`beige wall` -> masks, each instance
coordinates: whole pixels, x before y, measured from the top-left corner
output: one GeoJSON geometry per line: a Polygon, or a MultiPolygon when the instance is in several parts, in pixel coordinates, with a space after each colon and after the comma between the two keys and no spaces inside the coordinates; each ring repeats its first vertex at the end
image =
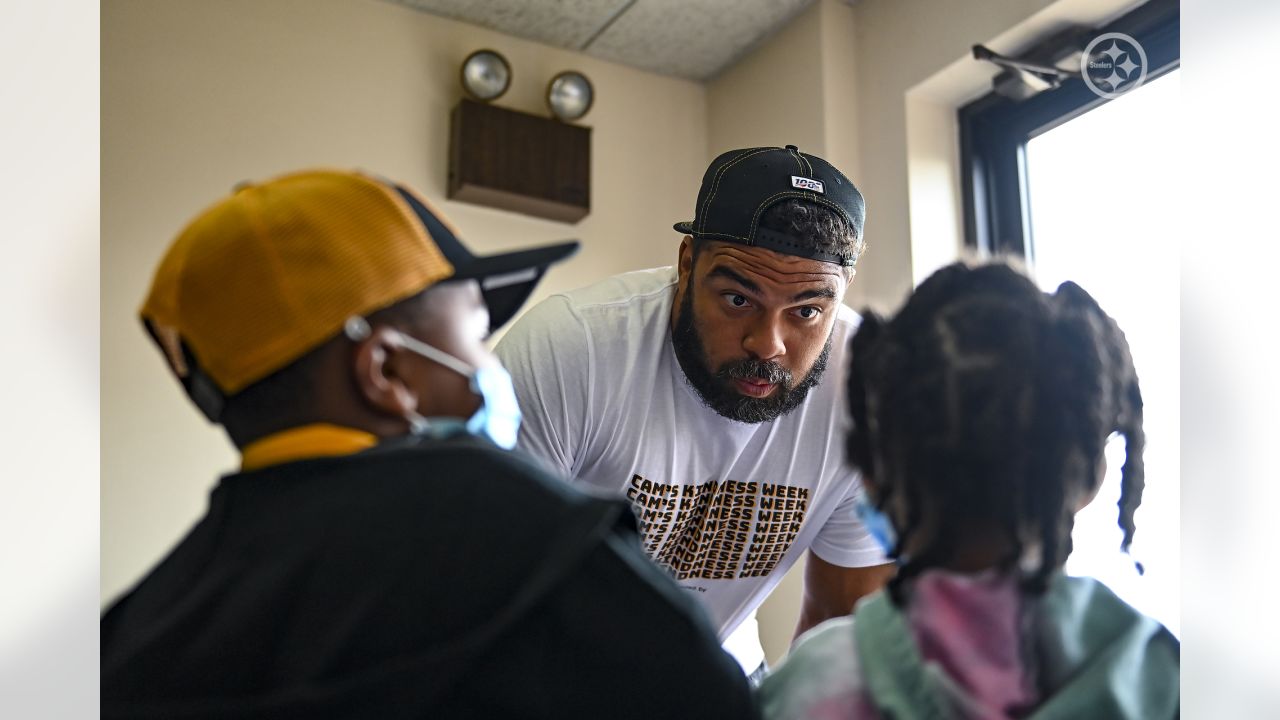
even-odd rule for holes
{"type": "Polygon", "coordinates": [[[234,468],[235,454],[220,432],[200,419],[145,337],[135,314],[160,254],[185,221],[240,181],[313,165],[365,168],[411,184],[439,203],[477,252],[575,237],[583,240],[583,251],[570,263],[550,271],[537,297],[626,270],[671,263],[679,243],[670,223],[690,218],[706,157],[705,91],[701,85],[633,70],[373,0],[137,0],[108,3],[102,12],[102,526],[101,586],[104,602],[140,577],[202,513],[217,474],[234,468]],[[495,47],[509,59],[514,71],[512,89],[497,104],[541,114],[544,84],[557,71],[573,67],[586,73],[597,87],[597,101],[583,122],[593,127],[593,213],[575,226],[444,200],[449,112],[461,95],[456,70],[467,53],[480,47],[495,47]]]}
{"type": "Polygon", "coordinates": [[[743,147],[794,144],[804,151],[826,158],[856,181],[858,173],[853,70],[855,66],[854,15],[852,7],[836,0],[819,0],[766,42],[707,84],[709,160],[724,151],[743,147]]]}
{"type": "Polygon", "coordinates": [[[954,62],[968,57],[972,44],[988,42],[1050,4],[1052,0],[983,0],[979,2],[954,2],[946,0],[866,0],[855,6],[859,65],[857,70],[860,140],[864,190],[868,198],[867,237],[871,246],[860,274],[869,303],[881,311],[897,306],[912,285],[911,236],[907,156],[907,92],[954,62]]]}
{"type": "Polygon", "coordinates": [[[795,144],[803,151],[821,155],[825,146],[822,95],[821,56],[815,52],[820,26],[817,5],[801,14],[764,44],[707,84],[708,161],[723,152],[735,148],[795,144]]]}

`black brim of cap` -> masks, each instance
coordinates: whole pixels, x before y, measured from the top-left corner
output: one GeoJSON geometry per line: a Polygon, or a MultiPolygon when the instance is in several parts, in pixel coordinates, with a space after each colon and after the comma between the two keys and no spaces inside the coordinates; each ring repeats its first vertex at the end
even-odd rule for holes
{"type": "Polygon", "coordinates": [[[693,221],[676,222],[673,227],[677,232],[688,235],[694,235],[693,221]]]}
{"type": "Polygon", "coordinates": [[[550,265],[567,259],[578,251],[580,243],[575,240],[557,244],[502,254],[475,258],[464,266],[455,268],[455,273],[451,279],[474,279],[479,282],[490,316],[490,332],[495,331],[510,321],[527,300],[550,265]]]}
{"type": "Polygon", "coordinates": [[[549,266],[573,255],[580,248],[580,242],[573,240],[541,247],[482,257],[474,256],[454,235],[451,229],[435,216],[423,200],[404,187],[388,183],[408,204],[423,224],[425,232],[454,267],[454,274],[448,279],[474,279],[479,282],[490,316],[490,332],[495,331],[510,320],[526,301],[549,266]]]}

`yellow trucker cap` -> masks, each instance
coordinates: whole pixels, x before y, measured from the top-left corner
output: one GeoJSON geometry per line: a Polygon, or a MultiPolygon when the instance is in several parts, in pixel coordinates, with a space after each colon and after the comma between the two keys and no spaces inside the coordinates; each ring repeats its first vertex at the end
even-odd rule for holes
{"type": "Polygon", "coordinates": [[[478,279],[495,329],[511,319],[550,265],[571,255],[579,248],[576,241],[488,257],[475,257],[459,242],[455,228],[427,202],[402,186],[354,171],[310,170],[237,186],[231,195],[202,212],[177,236],[159,265],[139,315],[191,396],[210,419],[217,420],[221,403],[202,402],[201,393],[230,396],[291,363],[340,332],[349,316],[370,314],[448,279],[478,279]]]}

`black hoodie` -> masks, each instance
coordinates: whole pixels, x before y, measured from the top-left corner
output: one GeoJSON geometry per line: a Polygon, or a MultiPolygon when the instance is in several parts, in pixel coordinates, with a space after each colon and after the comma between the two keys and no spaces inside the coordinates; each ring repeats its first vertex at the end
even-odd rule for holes
{"type": "Polygon", "coordinates": [[[300,461],[224,477],[212,493],[208,513],[160,565],[102,616],[101,628],[101,716],[187,718],[317,717],[748,718],[756,714],[745,678],[735,661],[722,651],[700,608],[642,553],[626,503],[585,496],[521,458],[478,439],[392,443],[358,455],[300,461]]]}

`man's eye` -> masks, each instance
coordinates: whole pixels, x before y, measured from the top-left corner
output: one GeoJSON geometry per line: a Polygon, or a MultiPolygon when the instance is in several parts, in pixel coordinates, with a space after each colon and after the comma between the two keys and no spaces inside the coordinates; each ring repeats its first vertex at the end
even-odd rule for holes
{"type": "Polygon", "coordinates": [[[820,312],[818,308],[810,306],[806,306],[798,309],[797,310],[798,315],[803,319],[812,319],[818,316],[820,312]]]}
{"type": "Polygon", "coordinates": [[[744,307],[748,304],[748,300],[742,295],[734,293],[726,293],[724,296],[731,305],[735,307],[744,307]]]}

